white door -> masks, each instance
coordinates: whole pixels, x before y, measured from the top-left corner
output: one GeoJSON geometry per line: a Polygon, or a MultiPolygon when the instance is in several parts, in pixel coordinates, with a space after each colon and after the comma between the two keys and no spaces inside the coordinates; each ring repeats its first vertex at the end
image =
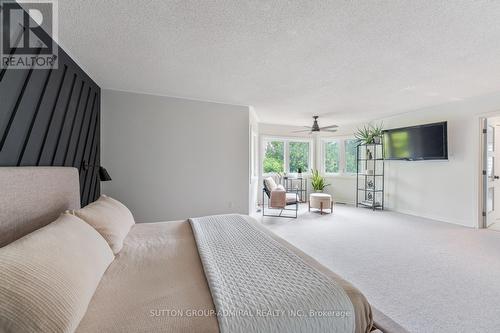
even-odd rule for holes
{"type": "Polygon", "coordinates": [[[487,190],[485,195],[486,199],[486,228],[495,223],[499,222],[500,214],[499,215],[500,207],[500,147],[496,147],[498,142],[500,145],[500,118],[491,118],[487,120],[486,147],[486,188],[487,190]]]}

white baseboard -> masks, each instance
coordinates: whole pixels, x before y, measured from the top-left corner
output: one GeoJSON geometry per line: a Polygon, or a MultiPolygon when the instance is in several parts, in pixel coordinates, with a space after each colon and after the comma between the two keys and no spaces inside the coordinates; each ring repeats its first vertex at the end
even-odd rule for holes
{"type": "Polygon", "coordinates": [[[387,210],[400,213],[424,218],[441,222],[453,224],[471,228],[476,228],[478,227],[474,225],[469,222],[475,222],[473,221],[461,220],[451,219],[447,217],[439,216],[431,214],[427,214],[410,210],[387,208],[385,209],[387,210]]]}

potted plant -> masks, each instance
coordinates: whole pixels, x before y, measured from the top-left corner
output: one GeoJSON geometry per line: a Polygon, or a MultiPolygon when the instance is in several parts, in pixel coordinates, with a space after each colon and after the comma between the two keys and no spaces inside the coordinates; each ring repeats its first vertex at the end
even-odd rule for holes
{"type": "Polygon", "coordinates": [[[381,142],[381,138],[383,134],[383,125],[382,123],[378,125],[365,125],[361,128],[358,128],[354,135],[357,140],[358,140],[360,144],[378,144],[381,142]]]}
{"type": "Polygon", "coordinates": [[[324,188],[330,185],[331,184],[325,184],[324,179],[321,175],[320,175],[318,170],[311,170],[312,174],[311,183],[313,188],[315,192],[323,192],[324,188]]]}
{"type": "Polygon", "coordinates": [[[373,143],[373,136],[372,131],[370,127],[365,125],[361,128],[358,128],[354,135],[357,140],[358,140],[360,144],[369,144],[373,143]]]}
{"type": "Polygon", "coordinates": [[[371,131],[373,139],[373,143],[378,144],[380,144],[383,133],[383,123],[378,124],[380,125],[374,125],[371,127],[371,131]]]}
{"type": "Polygon", "coordinates": [[[298,172],[298,176],[297,174],[298,178],[302,178],[302,167],[298,167],[298,171],[297,169],[298,172]]]}

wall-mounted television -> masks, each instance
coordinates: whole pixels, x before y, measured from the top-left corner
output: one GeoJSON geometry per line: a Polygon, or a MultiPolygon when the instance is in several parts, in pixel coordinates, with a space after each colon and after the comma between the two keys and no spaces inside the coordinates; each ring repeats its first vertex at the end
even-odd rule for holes
{"type": "Polygon", "coordinates": [[[430,124],[385,130],[383,134],[384,152],[384,158],[390,160],[406,160],[410,161],[421,160],[444,160],[448,159],[447,135],[447,122],[439,122],[430,124]]]}

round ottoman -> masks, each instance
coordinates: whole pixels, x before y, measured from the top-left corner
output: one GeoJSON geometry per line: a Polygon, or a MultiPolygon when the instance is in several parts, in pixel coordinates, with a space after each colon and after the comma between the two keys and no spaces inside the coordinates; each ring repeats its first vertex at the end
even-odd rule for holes
{"type": "Polygon", "coordinates": [[[326,209],[330,209],[330,213],[334,212],[333,211],[333,202],[332,198],[330,194],[322,193],[311,193],[309,199],[309,211],[313,208],[319,209],[321,214],[323,214],[323,210],[326,209]]]}

